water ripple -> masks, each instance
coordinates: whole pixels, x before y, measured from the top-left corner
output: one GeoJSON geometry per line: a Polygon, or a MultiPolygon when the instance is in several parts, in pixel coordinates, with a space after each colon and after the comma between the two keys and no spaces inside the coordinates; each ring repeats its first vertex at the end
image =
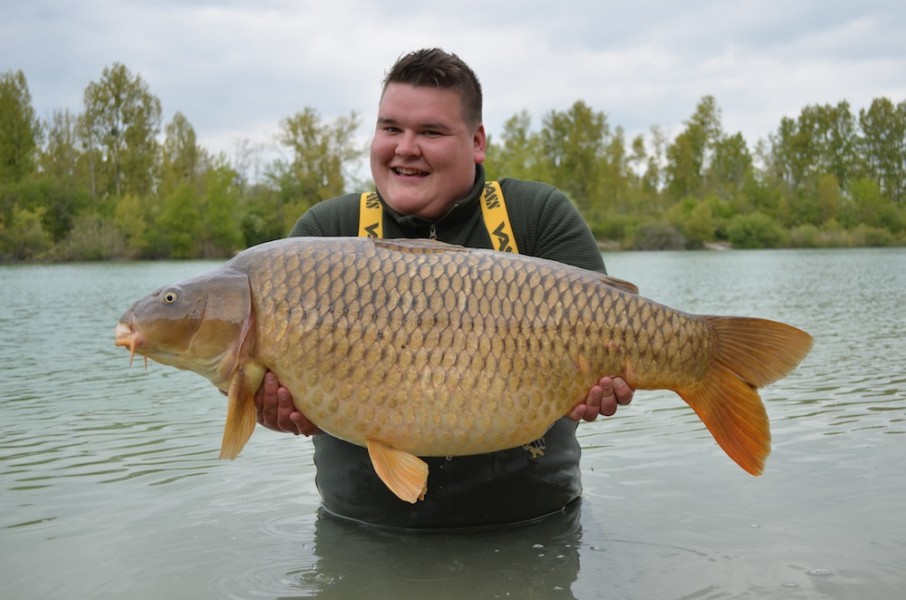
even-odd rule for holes
{"type": "Polygon", "coordinates": [[[585,492],[579,533],[565,541],[553,530],[532,529],[513,535],[419,538],[365,535],[318,521],[311,444],[303,438],[258,432],[235,462],[217,460],[225,412],[225,399],[200,377],[155,364],[128,366],[128,354],[112,344],[113,326],[122,311],[140,295],[163,282],[198,273],[211,265],[196,263],[0,267],[0,365],[0,490],[5,506],[0,518],[0,597],[256,598],[338,596],[342,590],[377,598],[398,598],[403,588],[432,597],[464,597],[480,583],[489,596],[520,592],[537,597],[895,597],[906,572],[902,499],[906,491],[901,464],[906,441],[906,348],[901,339],[906,252],[880,250],[861,252],[772,252],[620,254],[606,257],[611,272],[639,284],[646,295],[695,312],[750,314],[790,321],[815,334],[816,346],[799,370],[762,392],[772,422],[773,450],[762,478],[750,478],[726,457],[691,410],[674,393],[642,392],[613,418],[579,426],[585,492]]]}

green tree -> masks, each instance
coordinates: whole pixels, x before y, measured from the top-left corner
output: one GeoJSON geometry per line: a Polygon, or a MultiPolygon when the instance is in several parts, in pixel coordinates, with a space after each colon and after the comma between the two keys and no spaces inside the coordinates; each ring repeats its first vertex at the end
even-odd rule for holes
{"type": "Polygon", "coordinates": [[[872,101],[871,107],[859,111],[859,126],[861,130],[858,146],[866,165],[867,175],[876,181],[882,193],[888,196],[894,203],[903,204],[906,200],[906,100],[895,105],[888,98],[879,98],[872,101]]]}
{"type": "Polygon", "coordinates": [[[301,216],[303,210],[307,210],[308,204],[297,213],[292,209],[285,206],[286,202],[282,198],[280,192],[274,188],[271,182],[250,185],[243,193],[240,206],[241,220],[240,226],[246,245],[250,246],[284,237],[292,227],[288,222],[301,216]]]}
{"type": "Polygon", "coordinates": [[[262,194],[253,210],[261,220],[258,224],[277,237],[284,236],[302,213],[315,203],[344,193],[349,176],[347,171],[364,154],[354,139],[360,120],[356,113],[338,117],[331,123],[323,123],[318,112],[310,107],[283,120],[277,138],[281,145],[289,151],[289,159],[281,159],[274,162],[265,177],[274,192],[262,194]]]}
{"type": "Polygon", "coordinates": [[[123,235],[125,242],[124,254],[129,258],[138,258],[144,255],[150,244],[149,237],[149,217],[148,212],[140,199],[133,194],[127,194],[118,200],[115,208],[114,219],[114,224],[123,235]]]}
{"type": "Polygon", "coordinates": [[[741,133],[730,136],[724,136],[714,142],[713,157],[706,173],[707,187],[713,193],[724,199],[732,199],[742,193],[753,168],[753,161],[747,145],[741,133]]]}
{"type": "Polygon", "coordinates": [[[323,123],[318,112],[310,107],[302,111],[282,120],[277,140],[290,151],[291,159],[278,165],[279,182],[298,198],[313,203],[344,193],[347,179],[344,169],[361,156],[363,151],[354,142],[360,119],[356,113],[337,117],[332,124],[323,123]]]}
{"type": "Polygon", "coordinates": [[[96,214],[83,214],[77,218],[65,241],[56,247],[54,254],[58,260],[75,261],[94,261],[109,260],[123,257],[126,253],[126,244],[123,233],[112,223],[96,214]]]}
{"type": "Polygon", "coordinates": [[[88,205],[90,198],[86,190],[49,176],[33,176],[16,183],[0,185],[0,219],[10,220],[12,212],[17,208],[40,216],[43,231],[49,235],[54,242],[58,242],[66,237],[76,215],[88,205]]]}
{"type": "Polygon", "coordinates": [[[897,205],[883,193],[878,182],[871,178],[860,178],[851,182],[849,188],[847,197],[849,201],[841,211],[841,222],[851,229],[861,226],[884,228],[891,232],[899,232],[906,223],[903,223],[898,214],[897,205]]]}
{"type": "Polygon", "coordinates": [[[115,63],[112,67],[104,68],[100,81],[89,83],[84,93],[85,110],[82,116],[82,137],[89,154],[92,180],[92,192],[96,197],[119,196],[128,193],[147,195],[152,189],[158,154],[157,138],[161,121],[161,105],[159,100],[150,93],[148,86],[140,75],[133,75],[123,64],[115,63]]]}
{"type": "Polygon", "coordinates": [[[638,187],[637,178],[633,170],[634,157],[627,151],[625,133],[622,127],[617,127],[607,139],[604,147],[602,160],[598,172],[598,187],[597,218],[608,215],[629,210],[632,189],[638,187]]]}
{"type": "Polygon", "coordinates": [[[596,205],[601,201],[598,173],[604,158],[606,140],[611,135],[604,113],[594,111],[584,102],[578,101],[566,112],[551,111],[544,118],[540,136],[543,155],[552,184],[561,189],[574,201],[583,213],[588,214],[595,212],[596,205]]]}
{"type": "Polygon", "coordinates": [[[730,222],[728,229],[729,241],[737,248],[773,248],[780,247],[784,242],[784,231],[774,219],[762,213],[756,212],[748,214],[735,216],[730,222]]]}
{"type": "Polygon", "coordinates": [[[770,149],[765,152],[765,161],[767,165],[767,173],[782,191],[786,198],[801,189],[814,159],[812,153],[806,133],[798,130],[796,121],[788,117],[783,117],[776,133],[770,135],[770,149]]]}
{"type": "Polygon", "coordinates": [[[797,191],[814,193],[815,183],[822,174],[829,174],[835,177],[841,189],[845,189],[849,180],[858,173],[856,122],[847,102],[843,101],[834,106],[829,105],[814,105],[805,107],[797,119],[783,118],[777,133],[771,137],[770,168],[774,177],[783,182],[789,194],[794,197],[797,191]]]}
{"type": "Polygon", "coordinates": [[[490,139],[487,159],[488,179],[498,179],[504,177],[543,181],[549,180],[548,165],[543,159],[540,136],[531,129],[531,118],[528,112],[524,110],[509,118],[504,124],[500,144],[490,139]]]}
{"type": "Polygon", "coordinates": [[[51,248],[52,242],[50,235],[44,230],[42,223],[43,209],[39,208],[33,210],[16,207],[10,212],[9,218],[0,220],[0,260],[7,261],[26,261],[41,257],[47,251],[51,248]]]}
{"type": "Polygon", "coordinates": [[[698,197],[702,195],[705,189],[705,176],[715,149],[722,137],[721,113],[713,96],[708,95],[702,98],[696,108],[695,112],[689,120],[685,122],[685,128],[667,149],[666,183],[667,191],[672,198],[679,199],[689,196],[698,197]]]}
{"type": "Polygon", "coordinates": [[[244,241],[240,225],[242,217],[238,214],[239,206],[239,191],[235,184],[238,177],[236,173],[224,163],[208,170],[204,176],[204,192],[201,199],[202,211],[202,223],[201,227],[203,234],[201,252],[202,257],[210,258],[231,256],[234,252],[241,249],[244,241]]]}
{"type": "Polygon", "coordinates": [[[200,195],[196,187],[184,182],[172,192],[162,198],[160,211],[155,217],[152,227],[149,231],[149,244],[150,252],[153,257],[182,259],[199,257],[203,234],[203,222],[200,195]]]}
{"type": "Polygon", "coordinates": [[[641,175],[638,184],[635,210],[644,215],[657,216],[665,210],[665,196],[662,192],[665,182],[667,138],[662,129],[656,126],[652,126],[648,135],[648,141],[647,145],[644,137],[640,136],[633,141],[633,158],[641,175]]]}
{"type": "Polygon", "coordinates": [[[42,173],[59,181],[88,189],[90,185],[89,170],[87,164],[87,158],[80,145],[78,125],[78,117],[67,110],[60,111],[53,111],[50,121],[46,125],[46,137],[45,144],[39,155],[38,163],[42,173]]]}
{"type": "Polygon", "coordinates": [[[25,76],[22,71],[0,73],[0,183],[15,182],[20,181],[34,172],[36,156],[41,134],[41,128],[32,106],[31,97],[25,76]]]}
{"type": "Polygon", "coordinates": [[[690,213],[688,220],[684,224],[683,231],[687,239],[697,244],[700,244],[714,240],[715,234],[716,222],[712,206],[712,202],[706,200],[697,203],[690,213]]]}
{"type": "Polygon", "coordinates": [[[826,223],[832,221],[836,221],[839,215],[842,194],[837,179],[833,175],[825,174],[818,177],[816,184],[816,190],[815,194],[817,211],[820,216],[820,223],[826,223]]]}
{"type": "Polygon", "coordinates": [[[199,184],[204,162],[204,150],[198,146],[196,133],[189,121],[181,112],[177,112],[165,128],[165,136],[161,151],[160,183],[159,188],[160,193],[165,195],[183,183],[199,184]]]}

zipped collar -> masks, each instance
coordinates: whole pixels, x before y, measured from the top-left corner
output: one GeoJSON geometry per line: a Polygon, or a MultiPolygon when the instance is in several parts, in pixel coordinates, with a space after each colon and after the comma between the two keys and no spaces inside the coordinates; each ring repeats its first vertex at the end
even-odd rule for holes
{"type": "Polygon", "coordinates": [[[439,228],[446,229],[468,220],[476,211],[480,211],[480,205],[479,201],[485,182],[485,171],[482,164],[477,164],[475,180],[473,186],[467,195],[453,203],[446,213],[437,219],[429,219],[415,215],[403,215],[388,206],[378,191],[378,197],[383,207],[384,213],[399,225],[402,229],[410,231],[417,237],[427,237],[435,239],[439,228]]]}

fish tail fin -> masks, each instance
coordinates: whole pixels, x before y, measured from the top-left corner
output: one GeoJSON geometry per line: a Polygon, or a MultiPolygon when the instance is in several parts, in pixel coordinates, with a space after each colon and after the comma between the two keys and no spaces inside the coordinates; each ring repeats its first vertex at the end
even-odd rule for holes
{"type": "Polygon", "coordinates": [[[265,368],[257,365],[247,364],[238,368],[234,374],[231,381],[228,394],[228,411],[221,445],[220,458],[233,460],[237,457],[253,433],[257,423],[256,407],[254,399],[255,394],[263,379],[265,368]]]}
{"type": "Polygon", "coordinates": [[[809,334],[786,324],[762,319],[727,317],[703,317],[714,331],[716,354],[710,369],[697,384],[677,391],[704,423],[720,446],[741,468],[754,475],[761,475],[765,460],[770,451],[770,428],[766,411],[757,389],[784,377],[795,368],[811,349],[813,340],[809,334]]]}

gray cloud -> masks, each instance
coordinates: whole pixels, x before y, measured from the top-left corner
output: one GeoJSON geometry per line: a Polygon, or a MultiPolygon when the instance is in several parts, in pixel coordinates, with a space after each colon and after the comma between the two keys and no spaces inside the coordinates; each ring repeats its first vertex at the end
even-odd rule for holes
{"type": "Polygon", "coordinates": [[[725,130],[742,132],[751,145],[774,131],[782,116],[796,116],[805,105],[848,100],[856,110],[880,95],[899,101],[906,99],[906,38],[898,29],[906,14],[903,2],[723,1],[716,0],[611,2],[467,1],[437,7],[426,3],[402,6],[392,1],[340,0],[328,2],[264,0],[143,2],[122,0],[91,0],[75,3],[34,0],[0,8],[0,71],[21,69],[26,75],[38,115],[47,118],[53,110],[81,111],[84,87],[100,78],[103,68],[119,61],[141,76],[163,105],[167,120],[178,110],[188,117],[206,148],[230,152],[238,139],[268,144],[282,119],[310,105],[328,119],[355,110],[364,117],[363,136],[369,132],[383,71],[401,53],[421,46],[440,46],[459,54],[477,70],[486,91],[486,123],[492,135],[498,134],[504,121],[520,110],[527,109],[537,123],[550,109],[563,110],[580,98],[633,135],[656,125],[675,135],[703,95],[714,95],[722,111],[725,130]]]}

